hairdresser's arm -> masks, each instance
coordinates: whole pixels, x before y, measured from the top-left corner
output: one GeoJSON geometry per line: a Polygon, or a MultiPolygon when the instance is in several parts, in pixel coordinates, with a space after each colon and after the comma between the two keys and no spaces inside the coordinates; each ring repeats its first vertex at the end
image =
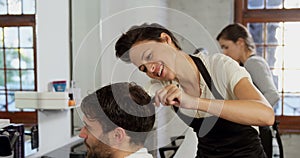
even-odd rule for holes
{"type": "Polygon", "coordinates": [[[254,125],[263,126],[272,125],[274,122],[274,112],[270,105],[263,96],[253,85],[247,78],[242,78],[236,85],[234,89],[234,93],[239,100],[215,100],[199,98],[190,96],[180,89],[174,85],[170,85],[156,92],[155,100],[156,104],[162,103],[164,105],[174,105],[182,108],[198,110],[210,113],[230,121],[242,124],[249,125],[254,125]]]}
{"type": "Polygon", "coordinates": [[[202,99],[198,98],[198,110],[206,111],[214,115],[220,115],[220,117],[237,123],[249,125],[254,125],[263,126],[272,125],[274,122],[274,112],[271,106],[261,93],[259,92],[247,78],[243,78],[237,84],[234,89],[235,94],[239,100],[214,100],[202,99]]]}

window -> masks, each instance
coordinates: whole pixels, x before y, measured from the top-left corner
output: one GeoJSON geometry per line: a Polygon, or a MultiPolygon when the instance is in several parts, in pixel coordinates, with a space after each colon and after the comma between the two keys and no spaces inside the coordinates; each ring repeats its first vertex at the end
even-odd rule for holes
{"type": "Polygon", "coordinates": [[[300,0],[235,0],[235,21],[247,26],[252,35],[257,47],[257,54],[265,58],[268,63],[273,74],[274,81],[281,96],[280,102],[274,108],[276,115],[276,119],[280,121],[279,128],[282,133],[300,133],[300,84],[298,83],[300,79],[300,63],[297,57],[299,53],[298,51],[298,37],[300,33],[300,0]]]}
{"type": "Polygon", "coordinates": [[[17,91],[37,91],[36,82],[36,62],[35,25],[35,0],[0,0],[0,118],[9,118],[14,123],[18,123],[33,124],[37,122],[36,112],[35,110],[25,109],[20,110],[15,107],[14,92],[17,91]]]}

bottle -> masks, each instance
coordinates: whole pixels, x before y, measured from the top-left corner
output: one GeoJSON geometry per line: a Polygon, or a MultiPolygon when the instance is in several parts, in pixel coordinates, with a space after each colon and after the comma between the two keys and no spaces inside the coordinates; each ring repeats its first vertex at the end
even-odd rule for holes
{"type": "Polygon", "coordinates": [[[74,80],[73,79],[70,83],[70,86],[69,93],[72,93],[73,100],[75,101],[75,104],[79,104],[81,99],[81,89],[76,87],[76,84],[74,80]]]}
{"type": "Polygon", "coordinates": [[[69,97],[68,106],[75,106],[76,105],[75,101],[73,97],[73,93],[69,93],[69,97]]]}

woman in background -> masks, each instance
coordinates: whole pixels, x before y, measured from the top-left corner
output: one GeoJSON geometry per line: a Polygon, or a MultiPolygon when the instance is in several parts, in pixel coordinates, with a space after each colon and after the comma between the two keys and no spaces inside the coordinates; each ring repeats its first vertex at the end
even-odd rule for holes
{"type": "MultiPolygon", "coordinates": [[[[274,107],[280,98],[277,90],[273,80],[273,77],[268,64],[264,59],[256,54],[256,47],[253,39],[250,33],[245,26],[238,23],[234,23],[236,24],[231,24],[227,26],[221,31],[217,37],[219,43],[224,54],[230,57],[236,61],[248,71],[251,77],[254,84],[262,93],[271,105],[274,107]]],[[[260,134],[264,148],[265,152],[267,153],[268,157],[272,157],[272,148],[267,148],[267,146],[272,146],[272,137],[270,129],[268,126],[260,127],[260,134]]]]}
{"type": "Polygon", "coordinates": [[[228,56],[237,61],[240,65],[244,66],[246,70],[250,73],[253,82],[256,86],[262,93],[271,105],[274,107],[280,98],[277,89],[276,89],[270,69],[266,61],[261,57],[256,55],[256,47],[252,37],[247,28],[240,24],[237,23],[229,25],[222,30],[217,37],[217,39],[222,49],[224,54],[228,56]]]}

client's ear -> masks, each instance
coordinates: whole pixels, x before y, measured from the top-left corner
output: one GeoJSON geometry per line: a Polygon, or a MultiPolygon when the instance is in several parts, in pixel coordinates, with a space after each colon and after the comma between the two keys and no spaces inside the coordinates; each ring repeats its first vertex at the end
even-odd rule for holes
{"type": "Polygon", "coordinates": [[[127,135],[125,130],[123,128],[119,127],[118,127],[114,129],[112,133],[112,135],[114,142],[118,144],[123,142],[125,139],[127,135]]]}

